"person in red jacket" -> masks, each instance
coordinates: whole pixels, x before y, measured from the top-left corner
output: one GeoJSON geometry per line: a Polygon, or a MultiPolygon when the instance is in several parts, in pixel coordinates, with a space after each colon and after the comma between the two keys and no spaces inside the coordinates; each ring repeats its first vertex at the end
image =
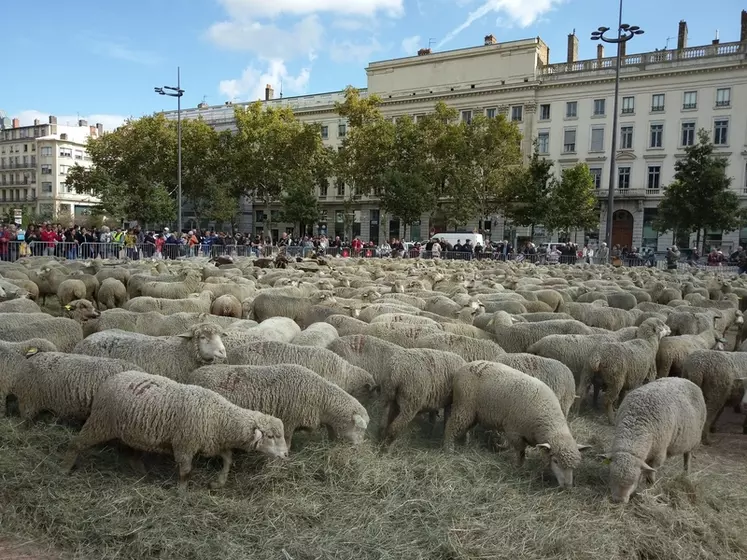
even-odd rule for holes
{"type": "Polygon", "coordinates": [[[52,228],[52,224],[46,223],[44,227],[40,233],[40,237],[44,247],[44,255],[49,256],[54,256],[54,249],[55,247],[57,234],[52,228]]]}

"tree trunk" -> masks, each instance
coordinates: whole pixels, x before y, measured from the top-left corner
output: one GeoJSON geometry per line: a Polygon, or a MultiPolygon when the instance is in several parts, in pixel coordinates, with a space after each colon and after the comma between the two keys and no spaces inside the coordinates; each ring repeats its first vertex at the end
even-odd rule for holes
{"type": "Polygon", "coordinates": [[[535,228],[535,224],[533,223],[532,222],[530,233],[530,241],[534,241],[535,228]]]}
{"type": "Polygon", "coordinates": [[[696,250],[699,246],[700,248],[701,235],[701,231],[699,228],[697,231],[696,238],[696,242],[695,244],[696,250]]]}

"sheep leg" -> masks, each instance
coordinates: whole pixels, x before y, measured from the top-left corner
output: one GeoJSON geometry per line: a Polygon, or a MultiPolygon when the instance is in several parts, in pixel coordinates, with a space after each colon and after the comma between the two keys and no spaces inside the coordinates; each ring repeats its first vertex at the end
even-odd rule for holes
{"type": "Polygon", "coordinates": [[[605,408],[609,423],[614,426],[615,422],[616,414],[615,405],[617,401],[617,394],[611,394],[608,392],[605,396],[604,400],[605,402],[605,408]]]}
{"type": "MultiPolygon", "coordinates": [[[[710,424],[709,431],[712,433],[716,432],[715,427],[716,423],[720,417],[724,410],[725,406],[722,406],[715,414],[710,424]]],[[[708,422],[706,421],[706,422],[708,426],[708,422]]]]}
{"type": "Polygon", "coordinates": [[[77,459],[80,453],[96,445],[113,439],[113,436],[107,433],[100,432],[89,422],[87,422],[77,436],[71,442],[62,463],[63,471],[69,473],[74,467],[77,459]]]}
{"type": "Polygon", "coordinates": [[[286,444],[288,450],[290,451],[291,447],[291,443],[295,430],[295,426],[290,427],[286,425],[284,428],[285,428],[285,432],[284,437],[286,444]]]}
{"type": "Polygon", "coordinates": [[[404,406],[400,405],[399,413],[391,424],[387,428],[386,442],[391,443],[401,433],[418,414],[419,410],[408,406],[409,403],[403,403],[404,406]]]}
{"type": "Polygon", "coordinates": [[[457,409],[452,411],[446,424],[444,434],[444,448],[450,451],[454,450],[456,440],[466,435],[468,431],[475,423],[475,414],[463,409],[457,409]]]}
{"type": "Polygon", "coordinates": [[[218,475],[216,480],[210,483],[210,489],[219,489],[225,486],[232,462],[232,451],[230,448],[221,452],[220,455],[222,459],[222,468],[218,475]]]}
{"type": "Polygon", "coordinates": [[[385,439],[388,430],[399,413],[399,407],[396,401],[391,401],[385,405],[383,410],[381,424],[379,428],[381,438],[385,439]]]}
{"type": "Polygon", "coordinates": [[[575,399],[574,406],[574,412],[577,416],[580,412],[581,406],[581,402],[588,393],[590,382],[590,378],[589,373],[585,371],[581,373],[576,392],[577,399],[575,399]]]}
{"type": "Polygon", "coordinates": [[[436,427],[437,422],[439,413],[438,411],[429,411],[429,421],[431,425],[431,427],[429,433],[429,437],[433,437],[435,435],[436,427]]]}
{"type": "Polygon", "coordinates": [[[192,462],[193,456],[182,451],[175,451],[174,456],[179,469],[179,473],[178,492],[183,495],[187,490],[190,474],[192,470],[192,462]]]}
{"type": "Polygon", "coordinates": [[[513,448],[517,452],[516,463],[518,467],[522,467],[524,464],[526,456],[526,442],[522,436],[517,434],[510,433],[506,433],[505,436],[509,446],[513,448]]]}
{"type": "Polygon", "coordinates": [[[683,462],[684,472],[689,474],[691,458],[691,453],[690,451],[683,453],[683,462]]]}
{"type": "Polygon", "coordinates": [[[333,428],[331,426],[327,425],[326,427],[325,425],[327,432],[329,441],[333,441],[336,439],[336,435],[333,428]]]}
{"type": "Polygon", "coordinates": [[[743,424],[743,434],[747,435],[747,416],[745,416],[745,420],[743,424]]]}

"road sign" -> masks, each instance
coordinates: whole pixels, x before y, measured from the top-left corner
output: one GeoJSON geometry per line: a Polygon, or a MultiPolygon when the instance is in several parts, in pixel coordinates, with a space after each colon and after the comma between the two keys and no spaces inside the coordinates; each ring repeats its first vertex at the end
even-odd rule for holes
{"type": "Polygon", "coordinates": [[[22,224],[22,210],[20,209],[14,209],[14,222],[17,226],[22,224]]]}

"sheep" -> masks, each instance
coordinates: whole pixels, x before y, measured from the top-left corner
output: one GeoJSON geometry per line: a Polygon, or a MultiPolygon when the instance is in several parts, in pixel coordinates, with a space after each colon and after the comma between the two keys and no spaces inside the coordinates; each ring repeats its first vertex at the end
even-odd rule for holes
{"type": "Polygon", "coordinates": [[[11,326],[0,320],[0,340],[12,342],[20,342],[37,338],[45,339],[54,344],[60,352],[71,352],[76,345],[83,339],[83,331],[80,323],[69,318],[48,317],[47,319],[16,326],[11,326]]]}
{"type": "Polygon", "coordinates": [[[65,306],[72,301],[85,299],[87,296],[86,286],[81,280],[75,279],[66,279],[60,283],[57,293],[58,298],[61,306],[65,306]]]}
{"type": "Polygon", "coordinates": [[[391,356],[402,350],[400,346],[382,339],[368,335],[357,334],[340,337],[330,342],[327,348],[351,364],[370,373],[378,387],[389,381],[389,361],[391,356]]]}
{"type": "Polygon", "coordinates": [[[35,354],[38,352],[57,352],[56,346],[47,340],[41,339],[30,339],[20,342],[12,342],[0,341],[0,417],[5,416],[6,410],[6,402],[9,395],[14,393],[13,389],[16,380],[16,376],[23,371],[25,367],[26,356],[35,354]]]}
{"type": "Polygon", "coordinates": [[[111,278],[119,280],[123,285],[127,286],[131,274],[129,270],[121,267],[108,267],[100,269],[96,272],[95,276],[101,285],[107,279],[111,278]]]}
{"type": "Polygon", "coordinates": [[[455,373],[453,380],[453,401],[444,436],[444,445],[447,450],[453,450],[456,439],[461,438],[470,428],[479,423],[487,429],[502,430],[505,434],[509,444],[516,452],[519,466],[523,465],[527,445],[536,446],[548,456],[553,473],[561,487],[573,487],[573,472],[581,462],[581,452],[591,446],[577,444],[571,433],[557,397],[547,385],[538,379],[503,364],[485,361],[478,361],[468,364],[455,373]]]}
{"type": "Polygon", "coordinates": [[[99,387],[106,379],[115,374],[130,370],[144,371],[131,363],[123,360],[53,352],[40,352],[28,357],[22,374],[17,376],[12,389],[18,400],[20,416],[29,423],[42,411],[48,411],[63,419],[70,420],[85,421],[89,416],[94,396],[99,387]]]}
{"type": "Polygon", "coordinates": [[[348,315],[352,317],[357,318],[360,314],[360,307],[356,306],[333,304],[335,305],[325,304],[320,304],[307,307],[296,317],[295,321],[303,330],[312,324],[325,321],[327,317],[338,314],[348,315]]]}
{"type": "Polygon", "coordinates": [[[470,362],[480,360],[497,361],[501,356],[505,355],[505,351],[495,342],[451,333],[436,333],[421,337],[415,341],[415,348],[429,348],[438,350],[442,350],[454,353],[462,357],[465,361],[470,362]]]}
{"type": "Polygon", "coordinates": [[[696,350],[703,349],[712,349],[723,350],[726,341],[714,328],[695,335],[689,335],[671,336],[661,341],[656,358],[656,364],[657,377],[681,376],[683,366],[688,355],[696,350]]]}
{"type": "Polygon", "coordinates": [[[0,302],[0,314],[11,313],[41,313],[42,311],[38,304],[30,299],[24,298],[19,298],[0,302]]]}
{"type": "Polygon", "coordinates": [[[599,300],[593,303],[564,303],[559,309],[560,312],[564,312],[569,314],[575,319],[580,321],[588,326],[600,328],[613,331],[626,327],[634,326],[637,315],[638,314],[624,310],[607,306],[606,301],[599,300]],[[604,306],[598,305],[604,302],[604,306]]]}
{"type": "Polygon", "coordinates": [[[99,287],[97,294],[99,309],[104,310],[117,308],[121,308],[128,300],[127,290],[124,284],[116,278],[111,277],[103,280],[99,287]]]}
{"type": "Polygon", "coordinates": [[[572,317],[566,313],[550,312],[540,312],[536,313],[525,313],[520,315],[520,318],[528,322],[535,322],[553,320],[573,320],[573,317],[572,317]]]}
{"type": "Polygon", "coordinates": [[[334,340],[339,337],[337,331],[331,324],[319,322],[311,325],[292,339],[291,343],[295,345],[304,346],[313,346],[325,348],[334,340]]]}
{"type": "Polygon", "coordinates": [[[202,291],[209,292],[213,298],[230,295],[234,297],[240,302],[254,297],[256,293],[256,289],[253,283],[245,280],[246,283],[239,284],[234,282],[225,284],[207,284],[202,287],[202,291]]]}
{"type": "MultiPolygon", "coordinates": [[[[696,384],[702,390],[705,400],[707,413],[702,435],[702,441],[705,445],[710,443],[710,434],[728,401],[736,394],[741,394],[742,386],[741,378],[747,370],[747,354],[726,352],[710,350],[696,350],[689,355],[682,366],[682,377],[696,384]]],[[[743,425],[743,432],[747,435],[747,417],[743,425]]]]}
{"type": "Polygon", "coordinates": [[[383,323],[399,323],[409,325],[428,327],[437,330],[443,330],[443,326],[435,320],[425,317],[404,313],[386,313],[375,317],[372,319],[370,324],[383,323]]]}
{"type": "Polygon", "coordinates": [[[333,303],[337,300],[323,292],[316,293],[307,297],[299,297],[287,296],[279,294],[266,294],[261,290],[254,299],[253,308],[253,317],[260,322],[267,318],[275,316],[282,316],[290,318],[294,320],[302,314],[306,308],[312,305],[324,302],[333,303]]]}
{"type": "Polygon", "coordinates": [[[62,307],[61,312],[64,317],[75,320],[80,323],[84,324],[91,320],[94,320],[100,316],[100,312],[96,309],[90,301],[84,299],[82,300],[75,300],[62,307]]]}
{"type": "Polygon", "coordinates": [[[223,361],[226,357],[226,351],[221,339],[222,327],[207,322],[191,326],[188,331],[178,335],[166,337],[155,337],[118,330],[110,330],[93,334],[74,347],[73,353],[121,359],[128,361],[156,375],[176,379],[185,372],[194,370],[201,366],[223,361]]]}
{"type": "Polygon", "coordinates": [[[420,412],[435,413],[444,408],[445,420],[452,402],[452,380],[455,373],[468,362],[456,354],[432,349],[415,348],[400,352],[390,357],[388,365],[389,372],[389,380],[381,386],[381,398],[385,404],[380,425],[385,435],[385,441],[391,443],[420,412]]]}
{"type": "Polygon", "coordinates": [[[22,294],[26,291],[25,297],[34,301],[38,300],[39,292],[39,288],[35,283],[28,279],[21,279],[5,278],[2,282],[6,285],[9,283],[20,289],[16,293],[22,294]]]}
{"type": "Polygon", "coordinates": [[[298,429],[315,429],[323,425],[329,429],[332,434],[356,445],[362,443],[369,421],[367,410],[354,398],[337,386],[301,365],[281,364],[266,366],[223,365],[202,367],[187,375],[183,382],[211,389],[242,408],[258,411],[278,418],[283,421],[285,441],[289,451],[294,432],[298,429]]]}
{"type": "Polygon", "coordinates": [[[305,366],[360,400],[369,396],[376,387],[376,383],[372,375],[366,371],[350,364],[332,352],[326,349],[307,346],[299,346],[280,342],[268,341],[263,341],[232,349],[228,356],[228,363],[232,365],[257,365],[292,364],[305,366]]]}
{"type": "Polygon", "coordinates": [[[272,457],[286,458],[288,454],[282,421],[266,414],[241,408],[214,392],[198,386],[180,384],[167,378],[136,371],[128,371],[112,376],[102,383],[94,398],[90,416],[79,433],[70,443],[63,462],[63,469],[68,472],[73,469],[80,453],[97,444],[116,439],[131,447],[148,452],[172,452],[179,469],[179,491],[185,493],[194,457],[198,454],[222,457],[223,467],[215,481],[210,484],[212,489],[222,488],[226,483],[232,460],[232,451],[234,447],[249,451],[257,450],[272,457]]]}
{"type": "Polygon", "coordinates": [[[179,334],[186,331],[193,325],[201,323],[214,323],[227,328],[238,322],[234,319],[221,317],[205,313],[188,313],[182,312],[169,315],[163,315],[157,312],[138,313],[119,309],[114,309],[102,312],[98,318],[87,321],[83,326],[85,336],[89,336],[95,332],[100,332],[111,329],[116,329],[153,336],[170,336],[179,334]]]}
{"type": "Polygon", "coordinates": [[[143,283],[140,289],[141,296],[163,299],[170,299],[175,300],[187,298],[191,294],[201,292],[203,286],[200,281],[199,277],[188,271],[186,278],[180,282],[147,282],[143,283]]]}
{"type": "Polygon", "coordinates": [[[71,279],[77,279],[83,282],[86,287],[86,294],[85,299],[92,301],[97,301],[97,294],[100,284],[96,277],[81,270],[72,272],[69,277],[71,279]]]}
{"type": "Polygon", "coordinates": [[[506,313],[499,311],[494,314],[490,327],[495,335],[495,340],[506,352],[515,353],[525,352],[535,342],[551,334],[581,334],[588,335],[594,332],[591,328],[576,320],[557,320],[515,324],[518,320],[506,313]]]}
{"type": "MultiPolygon", "coordinates": [[[[637,338],[626,342],[604,342],[595,349],[590,360],[590,369],[593,374],[598,374],[605,387],[605,406],[610,424],[615,425],[615,405],[622,391],[634,389],[646,381],[653,381],[656,377],[656,358],[661,339],[670,334],[670,329],[661,320],[650,319],[638,328],[637,338]]],[[[582,380],[577,393],[580,397],[588,391],[588,380],[582,380]]]]}
{"type": "Polygon", "coordinates": [[[410,325],[402,323],[371,323],[361,334],[368,334],[394,343],[406,348],[412,348],[419,337],[429,334],[440,332],[436,329],[419,325],[410,325]]]}
{"type": "Polygon", "coordinates": [[[123,307],[124,309],[137,312],[142,312],[157,311],[165,315],[184,312],[210,313],[210,309],[212,302],[211,294],[208,291],[203,293],[178,300],[165,298],[157,298],[142,296],[131,298],[123,307]]]}
{"type": "Polygon", "coordinates": [[[212,303],[210,313],[218,316],[233,317],[240,320],[243,316],[242,303],[235,296],[228,294],[217,297],[212,303]]]}
{"type": "Polygon", "coordinates": [[[706,405],[703,394],[697,386],[689,380],[677,378],[664,378],[634,389],[623,400],[616,421],[614,438],[610,452],[600,455],[610,466],[610,484],[613,502],[627,503],[644,476],[650,484],[655,481],[656,470],[661,467],[667,458],[676,455],[683,455],[685,473],[689,473],[691,454],[698,447],[706,417],[706,405]]]}

